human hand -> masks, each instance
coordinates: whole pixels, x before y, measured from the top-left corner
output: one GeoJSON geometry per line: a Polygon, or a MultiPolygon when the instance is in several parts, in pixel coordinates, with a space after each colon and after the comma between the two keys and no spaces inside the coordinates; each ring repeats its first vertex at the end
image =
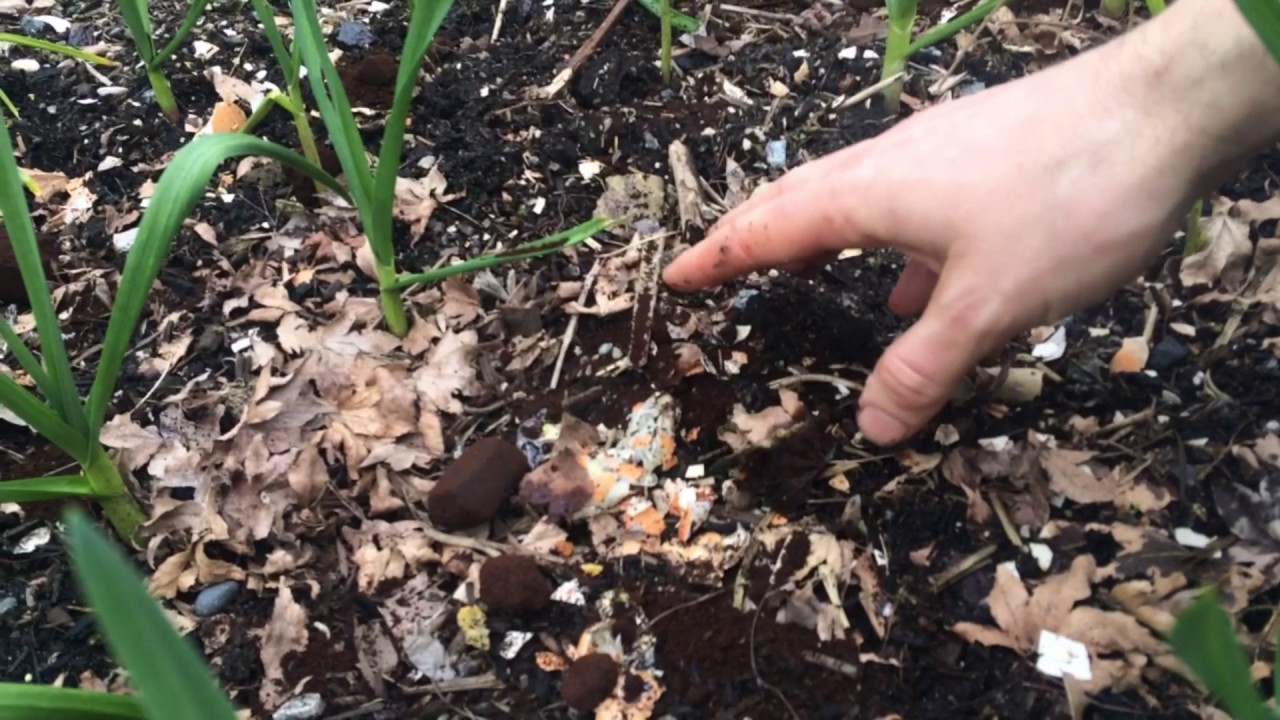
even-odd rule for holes
{"type": "MultiPolygon", "coordinates": [[[[1052,322],[1101,300],[1149,266],[1172,235],[1196,193],[1231,151],[1204,138],[1222,138],[1188,107],[1187,85],[1199,89],[1198,77],[1168,79],[1160,42],[1185,55],[1187,41],[1169,24],[1162,35],[1143,35],[1143,29],[1050,69],[917,114],[883,134],[793,170],[723,218],[703,241],[676,259],[665,271],[664,280],[678,291],[708,287],[755,270],[773,267],[795,269],[827,262],[845,248],[893,248],[908,256],[907,264],[888,302],[894,313],[921,316],[879,359],[859,401],[859,428],[873,443],[893,445],[917,431],[941,409],[955,386],[974,365],[1024,329],[1052,322]]],[[[1185,31],[1204,33],[1206,19],[1178,9],[1185,31]]],[[[1184,4],[1203,12],[1222,11],[1216,1],[1184,4]]]]}

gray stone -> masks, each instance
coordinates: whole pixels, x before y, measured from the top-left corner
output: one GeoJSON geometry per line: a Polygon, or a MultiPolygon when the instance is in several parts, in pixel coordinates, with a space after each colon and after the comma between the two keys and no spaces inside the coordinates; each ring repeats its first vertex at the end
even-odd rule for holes
{"type": "Polygon", "coordinates": [[[370,28],[364,22],[346,21],[339,26],[337,37],[338,42],[349,47],[360,48],[368,48],[376,39],[370,28]]]}
{"type": "Polygon", "coordinates": [[[273,720],[312,720],[319,717],[324,712],[326,705],[322,697],[317,693],[308,693],[291,698],[273,713],[273,720]]]}
{"type": "Polygon", "coordinates": [[[208,617],[219,613],[229,605],[240,589],[240,582],[229,580],[205,587],[198,595],[194,604],[195,613],[201,617],[208,617]]]}

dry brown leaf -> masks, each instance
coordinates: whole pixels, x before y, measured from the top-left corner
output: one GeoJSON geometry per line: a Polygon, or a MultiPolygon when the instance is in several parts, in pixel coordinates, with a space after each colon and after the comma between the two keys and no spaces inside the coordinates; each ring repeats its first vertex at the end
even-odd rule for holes
{"type": "Polygon", "coordinates": [[[727,424],[719,430],[719,438],[736,452],[755,447],[769,447],[780,434],[796,425],[803,418],[805,406],[796,393],[786,389],[779,389],[780,404],[755,413],[747,412],[741,404],[735,404],[732,416],[727,424]]]}
{"type": "Polygon", "coordinates": [[[409,224],[411,243],[415,243],[421,238],[434,211],[440,204],[458,198],[460,194],[446,195],[447,182],[437,163],[430,170],[426,178],[414,179],[397,177],[393,212],[396,218],[409,224]]]}
{"type": "Polygon", "coordinates": [[[688,149],[682,142],[676,140],[671,143],[668,149],[668,158],[677,197],[677,206],[683,228],[692,225],[699,228],[705,228],[704,214],[706,210],[705,201],[697,172],[688,149]]]}
{"type": "Polygon", "coordinates": [[[1241,289],[1247,264],[1253,252],[1253,246],[1249,239],[1249,224],[1230,213],[1230,202],[1216,198],[1212,216],[1201,219],[1201,230],[1207,244],[1204,250],[1183,260],[1179,276],[1182,284],[1189,287],[1218,284],[1226,292],[1235,292],[1241,289]]]}
{"type": "Polygon", "coordinates": [[[261,638],[260,656],[265,680],[259,691],[259,699],[266,708],[274,709],[286,699],[290,690],[285,677],[284,660],[291,653],[300,653],[306,650],[309,639],[307,610],[294,600],[292,592],[287,585],[282,585],[275,600],[272,616],[264,628],[250,631],[254,635],[261,638]]]}
{"type": "Polygon", "coordinates": [[[134,470],[148,463],[164,444],[162,439],[154,428],[141,428],[126,414],[121,414],[104,423],[101,429],[100,441],[104,446],[121,451],[120,460],[130,470],[134,470]]]}
{"type": "Polygon", "coordinates": [[[449,322],[449,326],[456,330],[471,324],[482,312],[480,296],[476,289],[460,276],[453,276],[446,279],[442,284],[444,303],[441,311],[449,322]]]}

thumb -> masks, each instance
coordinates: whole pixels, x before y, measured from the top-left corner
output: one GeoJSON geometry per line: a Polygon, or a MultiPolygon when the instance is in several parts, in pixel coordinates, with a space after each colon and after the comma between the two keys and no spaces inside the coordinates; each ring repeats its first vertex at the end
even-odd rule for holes
{"type": "Polygon", "coordinates": [[[955,279],[963,276],[982,277],[952,266],[944,272],[922,318],[885,350],[867,381],[859,402],[858,425],[863,434],[878,445],[891,445],[905,440],[929,422],[949,399],[955,387],[978,362],[1013,336],[1015,321],[1001,295],[974,283],[955,279]]]}

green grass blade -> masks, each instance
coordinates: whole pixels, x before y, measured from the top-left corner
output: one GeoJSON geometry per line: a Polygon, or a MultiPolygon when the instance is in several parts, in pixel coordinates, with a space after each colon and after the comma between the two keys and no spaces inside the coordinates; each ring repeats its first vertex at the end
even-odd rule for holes
{"type": "Polygon", "coordinates": [[[235,720],[235,709],[190,642],[178,634],[164,614],[160,606],[147,592],[138,571],[126,558],[81,512],[71,511],[66,514],[66,539],[77,582],[96,614],[97,625],[113,657],[128,671],[131,685],[138,690],[140,703],[150,718],[199,718],[203,720],[235,720]]]}
{"type": "Polygon", "coordinates": [[[1249,665],[1242,648],[1238,645],[1230,618],[1220,606],[1216,592],[1206,592],[1179,615],[1169,636],[1169,641],[1178,656],[1224,706],[1235,720],[1274,720],[1255,690],[1250,678],[1249,665]]]}
{"type": "Polygon", "coordinates": [[[136,49],[144,64],[150,67],[155,54],[147,0],[119,0],[119,7],[136,49]]]}
{"type": "Polygon", "coordinates": [[[47,399],[55,396],[56,390],[49,375],[45,371],[41,364],[26,344],[17,334],[6,320],[0,317],[0,338],[18,361],[22,367],[32,378],[41,392],[47,399]]]}
{"type": "Polygon", "coordinates": [[[0,104],[3,104],[7,111],[16,118],[20,117],[20,114],[16,106],[8,95],[0,88],[0,104]]]}
{"type": "Polygon", "coordinates": [[[0,718],[7,720],[146,720],[146,715],[137,700],[128,696],[79,689],[14,683],[0,683],[0,718]]]}
{"type": "MultiPolygon", "coordinates": [[[[314,0],[289,0],[295,24],[294,42],[308,71],[307,75],[318,110],[326,127],[335,153],[338,157],[349,185],[357,209],[366,225],[370,222],[366,215],[370,211],[373,188],[373,177],[364,149],[363,142],[340,77],[327,52],[314,0]]],[[[373,229],[366,227],[366,234],[373,229]]]]}
{"type": "Polygon", "coordinates": [[[47,399],[61,418],[84,437],[88,438],[88,428],[80,402],[57,315],[53,306],[34,229],[27,206],[21,176],[15,161],[13,147],[5,123],[4,114],[0,112],[0,214],[4,221],[35,320],[45,367],[56,393],[47,399]]]}
{"type": "Polygon", "coordinates": [[[372,214],[375,227],[365,229],[376,258],[384,267],[393,265],[394,249],[391,245],[395,186],[404,145],[405,127],[420,71],[433,38],[453,4],[453,0],[410,0],[414,4],[398,71],[393,105],[386,123],[381,145],[373,196],[374,209],[372,214]]]}
{"type": "Polygon", "coordinates": [[[435,283],[454,275],[472,272],[498,265],[526,260],[557,252],[581,243],[610,226],[614,222],[607,218],[596,218],[555,234],[525,243],[510,250],[488,254],[426,272],[400,276],[390,289],[403,290],[414,285],[435,283]]]}
{"type": "MultiPolygon", "coordinates": [[[[670,7],[670,20],[673,27],[683,32],[696,33],[701,27],[701,22],[695,17],[680,12],[670,7]]],[[[641,7],[661,20],[663,11],[661,0],[637,0],[641,7]]]]}
{"type": "Polygon", "coordinates": [[[115,62],[105,57],[90,53],[75,47],[25,36],[7,33],[0,33],[0,41],[62,55],[84,61],[106,66],[116,66],[115,62]]]}
{"type": "Polygon", "coordinates": [[[1007,0],[984,0],[973,7],[944,24],[936,26],[921,34],[907,46],[906,56],[909,56],[918,51],[948,39],[973,24],[981,21],[1007,2],[1007,0]]]}
{"type": "Polygon", "coordinates": [[[285,87],[289,87],[293,80],[293,55],[285,46],[283,38],[275,21],[273,9],[266,0],[252,0],[252,5],[279,65],[284,75],[285,87]]]}
{"type": "Polygon", "coordinates": [[[180,149],[169,163],[156,185],[151,202],[142,219],[135,242],[128,254],[100,355],[98,369],[88,402],[87,415],[90,429],[100,428],[130,342],[153,284],[173,239],[181,228],[187,216],[203,196],[208,182],[221,163],[231,158],[252,155],[264,156],[295,168],[349,200],[347,192],[335,178],[296,153],[280,145],[255,137],[231,133],[201,136],[180,149]]]}
{"type": "Polygon", "coordinates": [[[1236,4],[1259,38],[1275,60],[1280,63],[1280,4],[1273,0],[1236,0],[1236,4]]]}
{"type": "Polygon", "coordinates": [[[0,404],[7,408],[37,433],[56,445],[78,462],[85,463],[90,457],[89,446],[86,437],[60,418],[52,408],[39,400],[29,391],[7,374],[0,373],[0,404]]]}
{"type": "Polygon", "coordinates": [[[18,503],[98,496],[89,480],[82,474],[77,475],[53,476],[0,481],[0,502],[11,502],[18,503]]]}
{"type": "Polygon", "coordinates": [[[207,4],[207,0],[193,0],[179,28],[171,40],[156,54],[151,63],[152,66],[158,66],[164,63],[173,55],[186,39],[197,23],[207,4]]]}

